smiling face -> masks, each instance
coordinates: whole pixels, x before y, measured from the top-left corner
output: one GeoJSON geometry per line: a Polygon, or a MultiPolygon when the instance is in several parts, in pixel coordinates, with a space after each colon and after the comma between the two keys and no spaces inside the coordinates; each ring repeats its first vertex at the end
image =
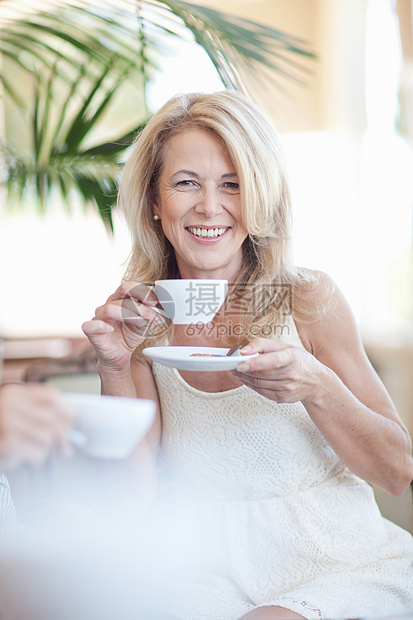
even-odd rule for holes
{"type": "Polygon", "coordinates": [[[182,278],[225,278],[231,281],[235,281],[242,265],[242,245],[248,233],[242,222],[239,183],[237,174],[224,146],[218,137],[211,132],[198,128],[191,128],[173,136],[168,143],[156,198],[152,206],[154,214],[160,216],[163,232],[174,248],[178,267],[182,278]]]}

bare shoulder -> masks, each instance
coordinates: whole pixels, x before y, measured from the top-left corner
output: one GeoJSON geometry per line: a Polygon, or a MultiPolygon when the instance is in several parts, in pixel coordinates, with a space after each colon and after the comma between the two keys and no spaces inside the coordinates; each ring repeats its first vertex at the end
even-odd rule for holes
{"type": "Polygon", "coordinates": [[[397,414],[387,392],[372,366],[365,352],[356,320],[351,308],[345,297],[339,288],[327,274],[319,274],[319,284],[308,289],[303,295],[308,295],[307,301],[317,303],[319,298],[329,291],[329,300],[324,307],[325,311],[314,321],[305,323],[296,321],[298,332],[305,348],[311,353],[322,363],[334,371],[343,382],[361,402],[396,420],[397,414]]]}
{"type": "Polygon", "coordinates": [[[315,320],[304,322],[297,321],[297,328],[304,345],[316,358],[331,367],[335,367],[338,356],[350,357],[354,359],[366,358],[357,323],[351,307],[342,292],[330,276],[324,273],[316,272],[315,285],[302,289],[302,298],[304,302],[318,310],[315,320]]]}

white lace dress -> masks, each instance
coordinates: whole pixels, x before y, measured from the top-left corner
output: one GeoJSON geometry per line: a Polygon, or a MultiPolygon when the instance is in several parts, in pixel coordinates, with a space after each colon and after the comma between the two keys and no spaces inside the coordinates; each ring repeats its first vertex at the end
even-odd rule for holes
{"type": "MultiPolygon", "coordinates": [[[[160,397],[163,421],[162,445],[165,458],[173,474],[176,492],[175,529],[167,529],[164,541],[180,567],[187,569],[188,577],[177,581],[175,608],[167,610],[185,620],[236,620],[256,607],[274,605],[285,607],[307,618],[337,619],[379,615],[413,607],[413,541],[411,535],[381,516],[370,486],[353,474],[344,466],[310,419],[302,403],[276,404],[245,386],[219,393],[207,393],[191,387],[177,371],[154,362],[153,371],[160,397]]],[[[291,335],[292,341],[301,346],[295,327],[291,335]]],[[[166,513],[168,524],[174,520],[170,508],[166,513]]]]}

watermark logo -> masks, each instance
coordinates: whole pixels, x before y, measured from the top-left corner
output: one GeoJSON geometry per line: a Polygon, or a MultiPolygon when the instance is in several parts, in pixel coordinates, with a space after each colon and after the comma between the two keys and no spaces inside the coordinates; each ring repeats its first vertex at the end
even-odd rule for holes
{"type": "MultiPolygon", "coordinates": [[[[189,337],[205,334],[210,335],[214,333],[217,338],[231,338],[278,337],[289,333],[288,321],[281,320],[281,324],[262,325],[259,321],[254,321],[255,317],[273,314],[281,319],[291,316],[293,297],[291,284],[275,283],[257,286],[250,284],[240,286],[236,284],[230,285],[224,303],[216,281],[198,282],[196,280],[186,283],[179,297],[162,288],[162,281],[157,289],[159,308],[163,315],[156,314],[148,321],[143,329],[142,322],[140,328],[145,338],[157,338],[165,334],[172,321],[186,326],[184,331],[189,337]],[[212,321],[220,309],[217,319],[212,321]]],[[[130,325],[131,317],[135,316],[138,330],[139,326],[140,309],[154,289],[153,285],[138,284],[126,294],[122,310],[123,317],[128,319],[130,325]]]]}
{"type": "Polygon", "coordinates": [[[223,308],[224,316],[229,316],[235,314],[242,316],[256,316],[267,312],[274,311],[278,313],[282,310],[283,316],[290,316],[292,313],[292,288],[291,284],[273,283],[266,285],[264,284],[257,287],[251,284],[240,287],[234,285],[229,288],[228,295],[223,308]]]}
{"type": "Polygon", "coordinates": [[[218,289],[219,284],[213,281],[210,283],[204,283],[196,285],[191,281],[185,289],[185,293],[187,294],[185,301],[186,307],[186,316],[195,318],[200,315],[214,317],[220,308],[221,302],[220,296],[217,289],[218,289]]]}
{"type": "Polygon", "coordinates": [[[234,323],[212,322],[207,324],[191,324],[185,327],[185,334],[190,337],[203,335],[214,336],[218,339],[240,339],[244,338],[251,339],[256,337],[273,338],[278,338],[284,336],[290,336],[291,329],[289,324],[278,324],[261,326],[256,323],[252,323],[246,326],[242,323],[234,323]]]}

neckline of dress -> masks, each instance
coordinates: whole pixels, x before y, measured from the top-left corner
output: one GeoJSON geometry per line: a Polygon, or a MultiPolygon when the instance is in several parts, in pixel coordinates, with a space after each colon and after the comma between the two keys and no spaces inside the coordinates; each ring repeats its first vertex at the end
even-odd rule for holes
{"type": "Polygon", "coordinates": [[[195,393],[200,394],[207,397],[216,398],[234,394],[235,392],[247,389],[247,387],[245,384],[231,389],[218,392],[209,392],[196,388],[188,383],[182,376],[178,370],[178,369],[169,367],[171,368],[167,368],[178,380],[185,388],[195,393]]]}

